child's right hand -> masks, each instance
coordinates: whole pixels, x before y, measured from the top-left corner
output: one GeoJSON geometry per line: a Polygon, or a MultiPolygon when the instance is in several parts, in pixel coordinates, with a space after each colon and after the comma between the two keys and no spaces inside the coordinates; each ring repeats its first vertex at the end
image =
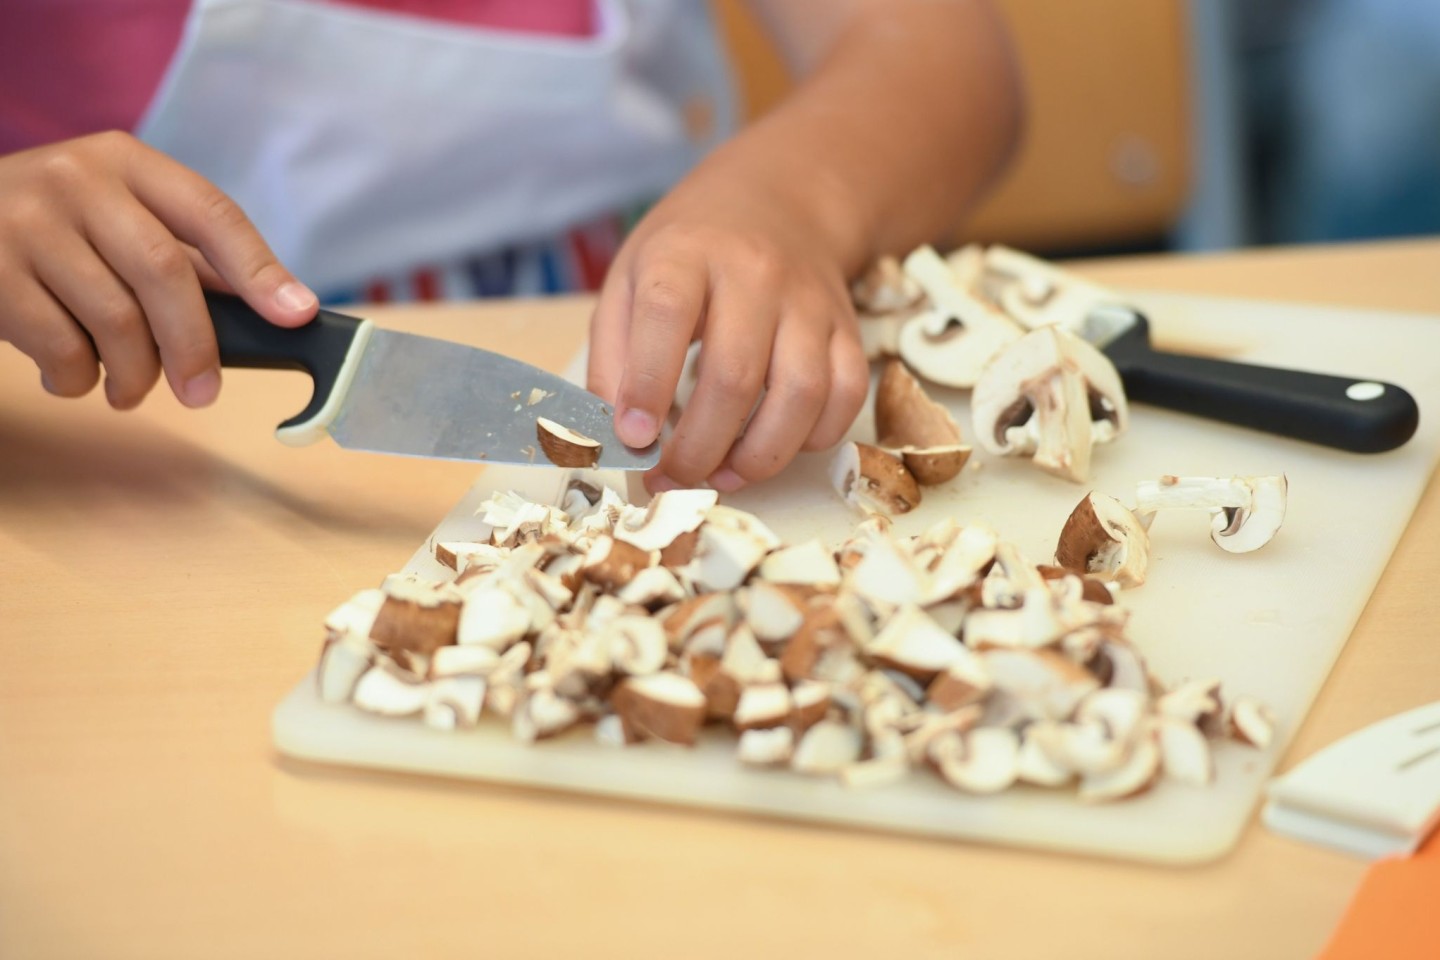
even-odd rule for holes
{"type": "Polygon", "coordinates": [[[173,392],[186,406],[201,407],[214,401],[220,386],[219,356],[214,333],[203,299],[202,287],[236,293],[274,324],[299,327],[318,310],[317,297],[282,266],[240,208],[206,179],[126,134],[111,131],[0,157],[0,336],[36,361],[46,390],[65,398],[83,395],[95,386],[103,363],[107,399],[116,410],[135,407],[154,385],[162,368],[173,392]]]}

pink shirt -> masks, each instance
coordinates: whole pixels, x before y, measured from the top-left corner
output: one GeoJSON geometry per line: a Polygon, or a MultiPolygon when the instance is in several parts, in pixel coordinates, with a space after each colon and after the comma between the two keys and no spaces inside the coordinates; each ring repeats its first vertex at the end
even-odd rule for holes
{"type": "MultiPolygon", "coordinates": [[[[4,0],[0,20],[0,154],[107,129],[133,129],[150,102],[179,43],[190,0],[4,0]]],[[[589,36],[596,30],[593,0],[325,0],[475,26],[563,36],[589,36]]]]}

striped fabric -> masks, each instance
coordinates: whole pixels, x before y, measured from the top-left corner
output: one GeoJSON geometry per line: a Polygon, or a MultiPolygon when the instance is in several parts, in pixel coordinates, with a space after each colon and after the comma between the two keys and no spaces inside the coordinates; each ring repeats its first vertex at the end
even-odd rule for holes
{"type": "Polygon", "coordinates": [[[401,273],[375,278],[358,288],[325,292],[321,298],[326,304],[420,302],[498,297],[526,297],[598,291],[629,227],[638,219],[638,211],[628,215],[608,215],[576,227],[554,240],[519,245],[441,265],[423,265],[401,273]]]}

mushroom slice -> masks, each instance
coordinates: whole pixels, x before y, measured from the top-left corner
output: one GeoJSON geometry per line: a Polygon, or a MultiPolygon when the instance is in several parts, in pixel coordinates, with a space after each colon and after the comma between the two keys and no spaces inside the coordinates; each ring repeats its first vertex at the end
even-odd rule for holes
{"type": "Polygon", "coordinates": [[[554,736],[574,726],[580,721],[582,713],[577,704],[559,694],[553,689],[543,685],[527,691],[512,713],[512,734],[522,742],[533,742],[554,736]]]}
{"type": "Polygon", "coordinates": [[[769,550],[766,541],[753,530],[707,522],[699,528],[699,538],[693,559],[680,570],[681,580],[688,583],[698,592],[716,592],[733,590],[746,580],[763,559],[769,550]]]}
{"type": "Polygon", "coordinates": [[[899,608],[865,649],[866,654],[880,665],[893,668],[923,683],[928,683],[970,654],[968,665],[973,665],[973,656],[957,638],[943,630],[919,606],[907,605],[899,608]]]}
{"type": "Polygon", "coordinates": [[[1139,651],[1130,642],[1112,637],[1100,642],[1094,658],[1086,667],[1105,687],[1131,690],[1148,695],[1156,685],[1139,651]]]}
{"type": "Polygon", "coordinates": [[[665,665],[669,651],[666,634],[660,622],[647,616],[625,615],[617,618],[607,625],[603,634],[608,648],[609,660],[615,669],[630,676],[635,676],[658,673],[665,665]]]}
{"type": "Polygon", "coordinates": [[[1118,766],[1108,771],[1087,773],[1082,777],[1077,796],[1082,802],[1100,802],[1124,799],[1142,794],[1151,788],[1159,776],[1161,761],[1160,750],[1153,734],[1146,734],[1134,743],[1125,760],[1118,766]]]}
{"type": "Polygon", "coordinates": [[[805,607],[784,588],[761,579],[735,592],[736,599],[748,625],[758,641],[767,644],[774,644],[792,637],[801,626],[805,618],[805,607]]]}
{"type": "Polygon", "coordinates": [[[369,637],[377,617],[387,598],[383,590],[373,588],[358,592],[332,611],[325,619],[324,626],[328,634],[335,635],[353,634],[360,637],[369,637]]]}
{"type": "Polygon", "coordinates": [[[846,788],[865,788],[879,786],[895,782],[904,778],[909,768],[907,750],[903,736],[898,730],[883,730],[870,738],[869,758],[846,765],[839,770],[839,780],[846,788]]]}
{"type": "Polygon", "coordinates": [[[926,690],[926,700],[943,711],[950,712],[980,701],[986,697],[993,686],[993,680],[982,656],[960,643],[960,654],[931,680],[926,690]]]}
{"type": "Polygon", "coordinates": [[[795,742],[795,733],[789,726],[747,729],[739,735],[737,747],[737,755],[740,762],[746,765],[763,767],[782,766],[790,762],[795,742]]]}
{"type": "Polygon", "coordinates": [[[332,635],[325,643],[317,670],[317,687],[321,700],[328,703],[343,703],[351,700],[359,679],[374,665],[378,649],[362,634],[346,632],[332,635]]]}
{"type": "Polygon", "coordinates": [[[903,735],[908,758],[914,763],[923,762],[929,755],[930,744],[939,737],[953,733],[963,733],[975,727],[980,722],[983,712],[979,705],[970,705],[959,709],[940,713],[922,712],[913,718],[913,724],[903,735]]]}
{"type": "Polygon", "coordinates": [[[950,784],[968,793],[979,794],[998,793],[1013,785],[1019,774],[1019,737],[1012,729],[981,727],[962,734],[954,732],[937,737],[928,747],[929,757],[942,777],[950,784]]]}
{"type": "Polygon", "coordinates": [[[677,652],[685,648],[688,641],[698,632],[717,623],[721,625],[721,637],[727,636],[737,617],[737,609],[733,596],[728,593],[708,593],[682,600],[657,614],[667,635],[671,650],[677,652]]]}
{"type": "Polygon", "coordinates": [[[1045,787],[1058,787],[1066,785],[1074,778],[1074,772],[1054,758],[1046,748],[1047,737],[1052,743],[1058,732],[1058,725],[1050,721],[1038,721],[1026,726],[1021,733],[1021,743],[1018,759],[1018,781],[1045,787]]]}
{"type": "Polygon", "coordinates": [[[706,700],[699,688],[689,679],[673,672],[662,672],[639,677],[629,677],[619,683],[611,697],[611,703],[621,722],[627,744],[651,738],[682,745],[693,745],[706,713],[706,700]]]}
{"type": "Polygon", "coordinates": [[[789,690],[784,684],[777,682],[747,686],[742,690],[732,718],[735,728],[741,732],[753,729],[776,727],[785,724],[791,715],[793,703],[789,690]]]}
{"type": "Polygon", "coordinates": [[[500,656],[494,648],[472,645],[452,645],[438,648],[431,657],[429,675],[436,679],[454,676],[486,676],[499,662],[500,656]]]}
{"type": "Polygon", "coordinates": [[[579,468],[594,467],[598,462],[603,447],[600,442],[572,430],[544,417],[539,417],[536,421],[537,440],[542,451],[550,462],[560,467],[579,468]]]}
{"type": "Polygon", "coordinates": [[[1114,688],[1103,688],[1090,693],[1081,701],[1075,712],[1076,720],[1081,723],[1100,722],[1112,740],[1128,743],[1136,738],[1145,719],[1150,702],[1146,694],[1132,689],[1114,688]]]}
{"type": "Polygon", "coordinates": [[[983,652],[981,656],[994,687],[1015,697],[1027,715],[1038,720],[1064,720],[1069,718],[1084,699],[1101,686],[1094,676],[1062,655],[1050,650],[1008,649],[994,649],[983,652]]]}
{"type": "Polygon", "coordinates": [[[932,308],[908,321],[900,332],[899,354],[911,369],[928,380],[948,386],[965,388],[974,386],[997,353],[1021,336],[1021,329],[1000,312],[974,295],[960,282],[951,268],[932,248],[925,246],[914,250],[905,260],[904,272],[919,285],[929,299],[932,308]]]}
{"type": "Polygon", "coordinates": [[[758,576],[763,580],[781,584],[797,584],[819,587],[834,587],[839,585],[841,578],[839,569],[831,552],[818,540],[813,539],[801,543],[780,548],[766,556],[759,566],[758,576]]]}
{"type": "Polygon", "coordinates": [[[1208,742],[1195,724],[1181,719],[1163,716],[1157,719],[1155,727],[1164,773],[1168,778],[1194,785],[1205,785],[1213,781],[1215,774],[1213,758],[1208,742]]]}
{"type": "Polygon", "coordinates": [[[974,584],[994,561],[999,543],[995,530],[981,524],[969,524],[959,530],[930,572],[930,582],[924,601],[927,606],[956,598],[964,590],[974,584]]]}
{"type": "Polygon", "coordinates": [[[905,272],[897,258],[888,255],[878,258],[851,286],[852,301],[858,310],[872,314],[882,314],[902,310],[918,303],[924,295],[923,290],[905,272]]]}
{"type": "Polygon", "coordinates": [[[733,717],[742,692],[742,686],[733,676],[722,668],[721,659],[711,654],[695,654],[682,661],[692,682],[701,690],[706,702],[706,718],[729,721],[733,717]]]}
{"type": "Polygon", "coordinates": [[[708,511],[717,504],[718,492],[708,489],[680,489],[655,494],[647,507],[630,506],[624,509],[612,532],[615,539],[629,543],[644,551],[659,551],[669,546],[680,536],[697,530],[706,519],[708,511]]]}
{"type": "Polygon", "coordinates": [[[724,653],[720,660],[722,669],[740,683],[744,685],[775,682],[781,679],[782,673],[779,663],[766,655],[754,634],[745,624],[740,624],[733,629],[726,641],[724,653]]]}
{"type": "Polygon", "coordinates": [[[683,600],[685,596],[684,586],[672,571],[663,566],[654,566],[639,570],[630,581],[622,586],[616,594],[617,598],[627,605],[651,608],[683,600]]]}
{"type": "Polygon", "coordinates": [[[886,539],[872,544],[861,559],[846,575],[845,587],[870,605],[872,610],[919,604],[927,597],[927,578],[893,542],[886,539]]]}
{"type": "Polygon", "coordinates": [[[584,578],[608,592],[617,592],[627,584],[642,570],[653,565],[659,555],[654,551],[646,551],[612,536],[600,536],[594,540],[586,554],[582,571],[584,578]]]}
{"type": "Polygon", "coordinates": [[[1061,639],[1069,625],[1055,605],[1048,589],[1042,586],[1027,590],[1019,606],[1008,608],[984,608],[972,610],[963,621],[963,634],[966,645],[976,650],[985,650],[993,648],[1040,648],[1049,647],[1061,639]]]}
{"type": "Polygon", "coordinates": [[[425,724],[433,728],[446,730],[472,727],[478,724],[486,692],[486,680],[481,676],[466,675],[445,677],[430,683],[429,696],[424,706],[423,719],[425,724]]]}
{"type": "Polygon", "coordinates": [[[824,720],[815,724],[799,739],[790,761],[792,769],[803,774],[822,775],[835,773],[859,759],[863,746],[862,734],[859,730],[846,723],[833,720],[824,720]]]}
{"type": "Polygon", "coordinates": [[[953,479],[963,468],[971,452],[970,447],[962,444],[960,428],[946,408],[932,400],[902,362],[892,359],[885,365],[877,386],[874,404],[877,441],[879,446],[898,452],[907,468],[920,485],[937,485],[953,479]]]}
{"type": "Polygon", "coordinates": [[[1082,723],[1053,723],[1039,722],[1028,725],[1024,730],[1056,765],[1083,775],[1103,773],[1115,770],[1124,764],[1129,754],[1125,744],[1112,738],[1103,724],[1097,721],[1082,723]]]}
{"type": "Polygon", "coordinates": [[[478,645],[501,652],[528,633],[531,627],[530,614],[523,602],[511,591],[496,583],[479,583],[476,587],[466,592],[459,618],[457,635],[460,645],[478,645]]]}
{"type": "Polygon", "coordinates": [[[1262,749],[1269,746],[1274,737],[1275,717],[1273,711],[1266,705],[1250,697],[1241,696],[1235,698],[1231,705],[1228,718],[1228,727],[1230,735],[1236,740],[1251,746],[1262,749]]]}
{"type": "Polygon", "coordinates": [[[487,543],[457,542],[436,542],[434,549],[436,560],[443,565],[458,572],[465,572],[472,569],[493,569],[504,557],[504,549],[487,543]]]}
{"type": "Polygon", "coordinates": [[[792,708],[788,724],[798,735],[802,735],[811,727],[825,718],[830,708],[832,701],[829,685],[822,682],[806,680],[797,684],[790,692],[792,708]]]}
{"type": "Polygon", "coordinates": [[[1168,691],[1158,698],[1155,711],[1163,718],[1171,718],[1185,722],[1202,730],[1214,728],[1221,714],[1220,681],[1213,679],[1189,680],[1168,691]]]}
{"type": "Polygon", "coordinates": [[[1031,456],[1037,467],[1078,483],[1088,478],[1092,445],[1118,436],[1128,426],[1128,408],[1119,376],[1109,359],[1083,340],[1049,326],[1032,331],[1010,346],[991,363],[975,385],[972,400],[973,427],[979,444],[992,453],[1007,456],[1031,456]]]}
{"type": "Polygon", "coordinates": [[[1235,478],[1181,477],[1166,475],[1155,481],[1144,481],[1137,485],[1135,511],[1148,525],[1155,512],[1166,509],[1208,509],[1211,514],[1211,537],[1216,544],[1228,552],[1241,553],[1256,550],[1270,541],[1283,523],[1286,507],[1288,483],[1285,475],[1235,478]]]}
{"type": "Polygon", "coordinates": [[[388,716],[407,716],[420,713],[424,708],[430,693],[430,686],[402,674],[397,668],[382,660],[360,677],[354,689],[352,701],[359,708],[370,712],[388,716]]]}
{"type": "Polygon", "coordinates": [[[383,650],[392,656],[414,653],[428,655],[441,646],[455,643],[461,612],[460,595],[448,588],[411,580],[399,580],[392,583],[370,629],[370,638],[383,650]]]}
{"type": "Polygon", "coordinates": [[[1105,494],[1091,492],[1073,510],[1062,529],[1057,545],[1055,558],[1057,565],[1081,574],[1091,574],[1117,583],[1122,587],[1135,587],[1144,583],[1149,556],[1149,538],[1139,519],[1118,500],[1105,494]]]}
{"type": "Polygon", "coordinates": [[[874,446],[851,441],[841,447],[831,464],[830,475],[833,487],[847,504],[864,513],[900,514],[909,512],[919,504],[921,496],[918,484],[901,459],[874,446]]]}

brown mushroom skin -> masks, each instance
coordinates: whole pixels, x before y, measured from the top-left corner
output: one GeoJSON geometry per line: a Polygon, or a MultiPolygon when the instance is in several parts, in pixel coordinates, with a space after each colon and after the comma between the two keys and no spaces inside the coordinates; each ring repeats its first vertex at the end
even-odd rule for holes
{"type": "Polygon", "coordinates": [[[705,705],[693,706],[658,702],[637,691],[632,680],[626,680],[617,685],[611,696],[611,706],[620,718],[626,741],[632,743],[653,739],[685,746],[693,746],[706,714],[705,705]]]}
{"type": "Polygon", "coordinates": [[[1114,604],[1114,598],[1102,580],[1087,574],[1082,571],[1056,565],[1038,565],[1037,570],[1045,580],[1056,580],[1072,575],[1079,577],[1082,582],[1082,598],[1086,601],[1108,605],[1114,604]]]}
{"type": "Polygon", "coordinates": [[[859,456],[860,476],[853,479],[855,484],[868,483],[875,487],[870,491],[873,496],[882,497],[892,513],[907,513],[920,504],[921,494],[917,480],[906,468],[901,459],[877,447],[857,442],[856,446],[859,456]]]}
{"type": "Polygon", "coordinates": [[[370,638],[378,647],[392,655],[402,652],[428,655],[438,648],[456,643],[461,606],[458,602],[443,602],[432,605],[426,605],[412,600],[387,597],[382,605],[370,630],[370,638]]]}
{"type": "Polygon", "coordinates": [[[536,436],[540,449],[548,460],[556,466],[567,468],[592,468],[598,463],[602,447],[592,440],[586,444],[573,443],[547,430],[543,424],[542,419],[537,419],[536,428],[536,436]]]}

